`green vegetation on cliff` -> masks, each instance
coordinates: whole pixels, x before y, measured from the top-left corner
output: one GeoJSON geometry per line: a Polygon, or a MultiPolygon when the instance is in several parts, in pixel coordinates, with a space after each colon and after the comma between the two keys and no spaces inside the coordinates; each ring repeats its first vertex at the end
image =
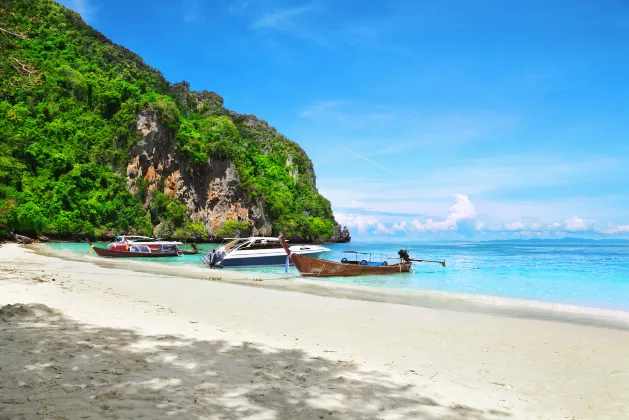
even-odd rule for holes
{"type": "MultiPolygon", "coordinates": [[[[237,114],[225,109],[220,96],[209,92],[189,92],[185,83],[171,86],[158,71],[145,64],[137,55],[113,43],[83,22],[79,15],[49,0],[5,0],[0,6],[0,174],[0,235],[10,232],[64,236],[104,236],[107,232],[150,234],[159,223],[165,235],[202,239],[207,233],[200,221],[191,221],[187,207],[175,195],[149,190],[140,179],[135,195],[128,191],[125,170],[130,152],[140,138],[136,123],[137,114],[149,108],[174,132],[179,151],[191,171],[206,166],[214,159],[228,159],[234,162],[243,188],[251,198],[265,202],[265,211],[272,223],[274,232],[283,231],[289,236],[310,239],[331,237],[335,226],[329,202],[317,193],[311,162],[301,148],[255,117],[237,114]]],[[[249,227],[235,219],[221,228],[219,236],[249,227]]]]}

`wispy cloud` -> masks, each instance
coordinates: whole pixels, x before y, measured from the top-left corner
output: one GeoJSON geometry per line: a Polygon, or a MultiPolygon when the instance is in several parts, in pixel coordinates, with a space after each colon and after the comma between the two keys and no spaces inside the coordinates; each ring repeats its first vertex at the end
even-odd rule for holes
{"type": "Polygon", "coordinates": [[[342,147],[344,149],[356,156],[380,168],[392,174],[399,176],[401,176],[401,175],[381,165],[362,155],[357,153],[346,147],[342,147]]]}
{"type": "Polygon", "coordinates": [[[279,30],[285,30],[294,27],[295,23],[293,18],[315,9],[311,6],[302,6],[296,8],[280,10],[269,13],[265,13],[257,20],[253,24],[253,28],[273,28],[279,30]]]}
{"type": "Polygon", "coordinates": [[[93,23],[96,18],[100,5],[96,3],[99,0],[59,0],[60,3],[78,13],[85,21],[89,23],[93,23]]]}
{"type": "Polygon", "coordinates": [[[259,30],[268,29],[284,32],[292,36],[309,41],[321,47],[333,49],[348,47],[359,49],[366,49],[410,57],[417,57],[417,55],[411,48],[385,41],[380,20],[354,22],[350,20],[342,24],[335,23],[335,9],[324,10],[320,5],[305,4],[301,6],[265,12],[252,23],[252,27],[259,30]],[[321,19],[316,21],[304,19],[304,16],[313,12],[321,12],[321,19]]]}
{"type": "Polygon", "coordinates": [[[338,113],[340,109],[344,106],[349,104],[349,102],[344,100],[328,100],[324,101],[318,101],[313,104],[306,107],[299,112],[299,117],[318,117],[324,115],[329,115],[332,113],[338,113]]]}
{"type": "MultiPolygon", "coordinates": [[[[365,104],[355,100],[331,98],[331,99],[315,101],[307,105],[303,105],[295,110],[297,115],[306,120],[305,124],[313,123],[317,124],[321,121],[325,122],[327,128],[339,133],[347,133],[351,132],[355,135],[360,131],[366,136],[361,136],[361,144],[365,144],[366,137],[376,133],[372,128],[383,130],[392,125],[404,124],[400,117],[400,113],[395,108],[379,105],[365,104]]],[[[352,143],[351,139],[347,139],[346,143],[352,143]]],[[[382,147],[379,143],[378,148],[382,147]]]]}
{"type": "Polygon", "coordinates": [[[83,16],[87,14],[86,0],[74,0],[74,3],[76,11],[83,16]]]}
{"type": "Polygon", "coordinates": [[[228,14],[233,15],[235,15],[245,10],[249,6],[250,2],[249,0],[235,0],[230,3],[230,4],[228,8],[228,14]]]}
{"type": "Polygon", "coordinates": [[[183,13],[182,17],[185,23],[195,23],[204,22],[206,19],[203,13],[199,0],[182,0],[183,13]]]}

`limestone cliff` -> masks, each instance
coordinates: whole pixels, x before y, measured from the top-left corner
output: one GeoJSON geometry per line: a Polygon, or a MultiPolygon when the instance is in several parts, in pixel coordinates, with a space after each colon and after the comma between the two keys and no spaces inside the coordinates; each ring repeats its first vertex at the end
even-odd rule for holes
{"type": "Polygon", "coordinates": [[[146,110],[137,115],[137,127],[142,136],[132,151],[126,172],[129,190],[136,195],[138,191],[138,178],[147,181],[147,206],[153,190],[159,189],[166,194],[175,196],[187,206],[190,218],[195,221],[201,221],[208,230],[211,237],[215,237],[218,230],[228,219],[248,222],[251,227],[251,234],[256,236],[272,234],[272,227],[259,200],[249,200],[246,193],[240,186],[240,180],[233,162],[228,159],[211,160],[203,170],[194,172],[186,171],[187,164],[177,151],[177,147],[172,130],[159,121],[154,111],[146,110]]]}
{"type": "MultiPolygon", "coordinates": [[[[170,196],[175,197],[186,205],[191,220],[201,222],[207,230],[210,239],[216,238],[219,230],[227,221],[232,220],[245,223],[251,228],[242,234],[258,236],[278,235],[265,209],[264,202],[259,198],[250,198],[248,193],[242,186],[235,163],[230,158],[210,159],[200,167],[193,165],[179,152],[174,130],[161,120],[155,110],[144,109],[137,116],[137,129],[141,137],[137,142],[130,155],[126,170],[127,184],[130,192],[137,195],[141,187],[145,188],[144,201],[145,206],[149,207],[154,192],[158,191],[170,196]]],[[[177,100],[188,106],[198,107],[209,99],[216,109],[222,109],[222,99],[215,94],[203,93],[200,98],[189,93],[187,86],[175,85],[173,91],[181,93],[177,100]]],[[[351,238],[348,230],[335,223],[333,235],[329,238],[303,237],[297,236],[293,239],[305,241],[316,241],[349,242],[351,238]]],[[[264,125],[262,129],[269,129],[265,122],[261,122],[252,116],[240,115],[230,111],[225,111],[233,118],[249,127],[264,125]]],[[[287,170],[292,178],[296,179],[300,176],[298,167],[293,164],[293,155],[288,155],[286,162],[287,170]]],[[[314,186],[316,181],[312,166],[308,165],[302,176],[314,186]]],[[[155,228],[160,234],[160,225],[155,228]]]]}

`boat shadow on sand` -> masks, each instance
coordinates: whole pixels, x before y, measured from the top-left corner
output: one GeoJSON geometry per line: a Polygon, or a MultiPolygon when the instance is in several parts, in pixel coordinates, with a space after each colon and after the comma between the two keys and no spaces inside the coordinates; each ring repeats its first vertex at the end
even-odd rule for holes
{"type": "Polygon", "coordinates": [[[498,410],[483,411],[456,404],[445,406],[421,394],[414,386],[394,381],[385,373],[358,371],[359,367],[351,362],[313,357],[300,350],[271,349],[250,343],[235,345],[225,341],[194,340],[175,336],[148,336],[129,329],[102,328],[79,323],[44,305],[33,304],[6,306],[0,309],[0,342],[5,343],[2,350],[0,376],[1,391],[0,418],[77,418],[97,416],[123,418],[148,417],[237,419],[246,418],[301,419],[395,419],[402,418],[472,420],[507,418],[511,414],[498,410]]]}

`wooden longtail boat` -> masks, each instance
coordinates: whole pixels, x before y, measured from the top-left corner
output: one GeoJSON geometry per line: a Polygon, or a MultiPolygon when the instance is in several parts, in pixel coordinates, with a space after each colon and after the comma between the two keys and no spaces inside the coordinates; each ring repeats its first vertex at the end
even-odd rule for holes
{"type": "MultiPolygon", "coordinates": [[[[177,251],[169,251],[151,250],[147,247],[140,247],[141,251],[136,251],[132,250],[126,251],[115,250],[97,247],[95,246],[88,240],[88,244],[90,245],[90,251],[94,250],[98,256],[112,258],[147,258],[170,257],[176,257],[180,255],[177,251]]],[[[130,249],[134,249],[133,245],[130,249]]]]}
{"type": "Polygon", "coordinates": [[[298,270],[301,276],[306,277],[353,276],[391,274],[409,272],[412,264],[401,259],[399,263],[378,266],[370,265],[341,263],[309,257],[297,254],[291,252],[286,243],[284,238],[281,234],[279,239],[290,260],[298,270]]]}
{"type": "Polygon", "coordinates": [[[199,250],[196,245],[194,243],[191,245],[193,249],[191,250],[177,249],[180,255],[194,255],[199,254],[200,251],[199,250]]]}
{"type": "Polygon", "coordinates": [[[179,254],[182,255],[194,255],[199,254],[200,251],[197,249],[193,249],[195,250],[178,250],[179,254]]]}

